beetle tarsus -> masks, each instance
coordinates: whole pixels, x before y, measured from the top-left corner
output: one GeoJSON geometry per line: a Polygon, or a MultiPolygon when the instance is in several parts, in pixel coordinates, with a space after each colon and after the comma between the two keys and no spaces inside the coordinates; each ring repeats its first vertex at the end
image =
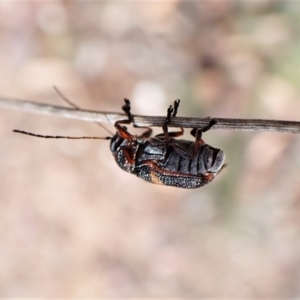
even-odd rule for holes
{"type": "Polygon", "coordinates": [[[210,119],[209,124],[204,127],[201,129],[203,133],[204,132],[205,132],[209,130],[215,125],[217,124],[217,120],[215,119],[210,119]]]}
{"type": "Polygon", "coordinates": [[[168,108],[167,115],[167,117],[165,121],[165,123],[169,123],[170,122],[170,118],[174,115],[172,115],[174,111],[174,109],[172,105],[168,108]]]}
{"type": "Polygon", "coordinates": [[[126,98],[124,98],[125,103],[126,104],[122,106],[122,109],[128,117],[128,118],[130,122],[130,124],[133,120],[131,113],[131,109],[130,100],[126,98]]]}
{"type": "MultiPolygon", "coordinates": [[[[201,132],[200,139],[203,132],[207,132],[209,130],[215,125],[217,124],[217,120],[215,119],[210,119],[209,124],[201,128],[193,128],[190,133],[192,136],[196,137],[197,133],[198,132],[200,131],[201,132]]],[[[199,133],[198,134],[199,136],[199,133]]]]}
{"type": "MultiPolygon", "coordinates": [[[[177,137],[182,135],[183,133],[184,132],[182,127],[180,127],[181,131],[179,132],[168,132],[168,124],[169,124],[172,117],[176,117],[180,102],[180,99],[176,99],[174,102],[174,104],[170,106],[169,107],[167,111],[167,116],[164,123],[162,127],[163,131],[163,135],[165,138],[166,142],[166,146],[169,147],[171,137],[177,137]]],[[[162,135],[157,135],[160,136],[162,135]]]]}
{"type": "Polygon", "coordinates": [[[176,99],[174,102],[174,109],[172,117],[176,117],[180,102],[180,99],[176,99]]]}

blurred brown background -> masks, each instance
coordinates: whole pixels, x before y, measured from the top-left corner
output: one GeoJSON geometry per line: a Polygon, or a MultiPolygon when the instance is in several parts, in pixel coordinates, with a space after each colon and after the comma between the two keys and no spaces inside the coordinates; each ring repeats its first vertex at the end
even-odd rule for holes
{"type": "MultiPolygon", "coordinates": [[[[229,166],[208,186],[195,190],[186,190],[149,184],[119,169],[110,153],[108,141],[45,140],[11,133],[11,129],[21,129],[42,134],[107,136],[106,132],[95,124],[0,109],[0,154],[0,297],[193,297],[300,297],[300,136],[288,134],[258,133],[212,130],[203,137],[211,145],[224,149],[229,166]]],[[[55,84],[69,98],[83,108],[118,112],[125,96],[131,99],[133,114],[165,115],[167,107],[178,97],[182,100],[178,116],[260,118],[300,120],[300,1],[196,1],[174,0],[163,1],[0,1],[0,95],[61,105],[66,105],[51,87],[55,84]]]]}

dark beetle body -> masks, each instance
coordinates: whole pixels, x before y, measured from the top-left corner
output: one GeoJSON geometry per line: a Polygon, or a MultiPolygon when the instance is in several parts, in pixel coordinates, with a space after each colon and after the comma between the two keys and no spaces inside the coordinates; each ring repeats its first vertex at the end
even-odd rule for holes
{"type": "MultiPolygon", "coordinates": [[[[162,127],[163,133],[151,138],[152,129],[148,127],[143,127],[147,129],[142,135],[138,136],[131,135],[123,125],[133,123],[133,118],[130,111],[131,109],[129,100],[125,98],[125,103],[122,107],[128,118],[128,119],[115,122],[116,134],[112,137],[74,137],[60,136],[42,135],[19,130],[13,130],[16,132],[42,138],[92,139],[111,139],[110,148],[119,167],[125,171],[145,180],[152,183],[189,189],[201,187],[213,180],[216,175],[225,167],[224,163],[225,155],[223,151],[212,147],[206,144],[202,139],[202,133],[209,130],[217,121],[211,118],[208,125],[202,128],[195,128],[190,132],[195,138],[194,142],[186,140],[178,140],[174,138],[183,135],[183,128],[176,132],[169,132],[168,128],[171,118],[176,116],[180,100],[175,100],[174,105],[169,107],[165,121],[162,127]]],[[[78,110],[80,108],[64,97],[62,98],[78,110]]]]}
{"type": "MultiPolygon", "coordinates": [[[[152,183],[189,189],[200,187],[210,182],[220,171],[224,165],[225,156],[223,151],[212,147],[203,142],[200,131],[200,138],[194,142],[186,140],[178,140],[167,136],[168,140],[166,139],[165,134],[161,134],[155,137],[149,138],[141,138],[133,136],[128,133],[126,128],[119,125],[119,120],[116,124],[117,132],[111,140],[110,147],[116,161],[120,168],[129,173],[134,174],[138,177],[144,180],[152,183]]],[[[171,136],[177,136],[182,135],[183,131],[167,133],[171,136]]],[[[171,119],[167,117],[166,123],[171,119]]]]}
{"type": "MultiPolygon", "coordinates": [[[[129,173],[134,174],[140,178],[152,183],[191,189],[200,187],[211,181],[223,166],[224,158],[224,154],[222,150],[214,148],[206,144],[200,146],[196,155],[192,158],[182,156],[172,147],[167,151],[165,144],[166,142],[164,138],[153,138],[139,141],[137,140],[132,144],[129,140],[120,138],[117,133],[111,141],[111,150],[119,167],[129,173]],[[135,160],[134,164],[130,163],[126,158],[122,149],[123,147],[129,150],[135,160]]],[[[172,140],[186,149],[192,156],[195,142],[184,140],[172,140]]]]}

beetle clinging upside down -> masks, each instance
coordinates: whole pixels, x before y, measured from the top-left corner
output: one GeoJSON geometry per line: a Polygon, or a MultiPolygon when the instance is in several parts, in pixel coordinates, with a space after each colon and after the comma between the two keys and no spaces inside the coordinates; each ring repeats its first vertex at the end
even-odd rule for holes
{"type": "Polygon", "coordinates": [[[125,99],[125,104],[122,108],[128,117],[128,120],[117,121],[115,125],[117,132],[111,140],[110,148],[118,165],[124,170],[145,180],[152,183],[189,189],[203,186],[213,180],[215,176],[219,173],[224,166],[224,162],[225,156],[223,151],[212,147],[208,145],[201,139],[202,133],[209,130],[216,122],[213,118],[205,128],[194,129],[190,132],[195,138],[195,142],[184,140],[177,140],[173,138],[183,135],[184,130],[181,127],[179,132],[168,132],[168,125],[170,118],[176,116],[180,100],[175,100],[174,106],[170,106],[167,112],[167,116],[163,125],[163,133],[150,138],[153,129],[149,128],[142,135],[137,137],[130,134],[121,124],[129,124],[133,122],[130,110],[130,103],[128,99],[125,99]]]}
{"type": "MultiPolygon", "coordinates": [[[[146,181],[157,184],[189,189],[201,187],[212,181],[225,165],[224,163],[225,155],[223,151],[212,147],[207,144],[201,139],[202,133],[207,131],[217,122],[212,118],[208,125],[202,128],[195,128],[190,132],[195,138],[194,142],[186,140],[178,140],[174,138],[183,135],[184,130],[180,127],[180,131],[172,132],[168,132],[168,125],[171,118],[176,116],[180,100],[176,100],[173,106],[170,106],[167,111],[167,116],[163,125],[163,133],[155,136],[151,138],[152,128],[146,127],[146,131],[139,136],[131,135],[123,124],[130,124],[134,122],[131,113],[130,101],[125,98],[125,103],[122,107],[128,118],[128,119],[115,122],[116,134],[112,137],[73,137],[40,135],[18,130],[13,130],[17,132],[43,138],[59,138],[78,139],[82,138],[103,139],[111,139],[110,148],[120,168],[129,173],[134,174],[138,177],[146,181]]],[[[78,109],[79,108],[69,101],[67,102],[78,109]]]]}

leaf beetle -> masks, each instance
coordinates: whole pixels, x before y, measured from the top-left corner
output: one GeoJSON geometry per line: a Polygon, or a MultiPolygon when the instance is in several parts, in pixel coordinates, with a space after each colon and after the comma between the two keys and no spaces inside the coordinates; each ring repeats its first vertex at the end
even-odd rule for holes
{"type": "Polygon", "coordinates": [[[134,122],[131,113],[130,101],[125,98],[125,105],[121,107],[128,117],[127,120],[116,121],[115,126],[117,132],[111,139],[110,148],[120,168],[129,173],[134,174],[138,177],[148,182],[169,186],[191,189],[201,187],[212,181],[217,174],[225,167],[224,161],[226,156],[222,150],[214,148],[207,144],[202,139],[202,133],[208,131],[212,126],[216,124],[216,120],[211,119],[208,125],[202,128],[194,129],[190,132],[195,138],[194,142],[186,140],[179,140],[174,138],[181,136],[184,132],[183,128],[175,132],[169,132],[168,127],[171,117],[176,117],[180,100],[175,100],[174,105],[169,107],[167,111],[167,116],[163,125],[163,133],[151,138],[152,129],[148,127],[146,132],[139,136],[131,135],[122,124],[130,124],[134,122]]]}
{"type": "MultiPolygon", "coordinates": [[[[128,118],[125,120],[118,120],[114,125],[117,131],[112,137],[75,137],[61,136],[41,135],[19,130],[13,130],[16,132],[43,138],[91,139],[110,139],[110,149],[114,157],[116,162],[121,169],[142,179],[151,183],[189,189],[198,188],[203,186],[212,181],[217,174],[227,165],[224,164],[225,154],[221,149],[214,148],[207,144],[202,139],[202,133],[211,129],[216,123],[216,119],[210,119],[209,124],[201,128],[195,128],[191,130],[191,135],[195,137],[195,141],[179,139],[174,139],[184,134],[184,130],[181,126],[179,131],[169,132],[168,127],[171,118],[176,117],[180,101],[179,99],[175,100],[173,105],[168,108],[166,118],[162,127],[163,132],[151,138],[152,130],[150,127],[133,126],[147,129],[139,136],[130,134],[125,125],[133,123],[133,118],[131,112],[130,101],[125,98],[125,103],[122,108],[128,118]]],[[[62,98],[78,110],[80,108],[64,97],[62,98]]]]}

